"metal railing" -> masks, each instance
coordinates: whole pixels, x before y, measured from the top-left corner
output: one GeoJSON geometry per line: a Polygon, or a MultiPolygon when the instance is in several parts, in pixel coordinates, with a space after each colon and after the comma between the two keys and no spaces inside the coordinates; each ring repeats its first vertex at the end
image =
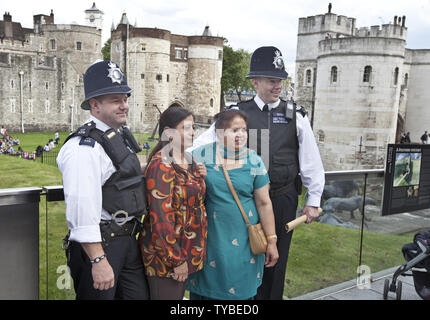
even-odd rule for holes
{"type": "Polygon", "coordinates": [[[52,150],[48,152],[47,151],[43,151],[40,156],[36,158],[36,161],[41,163],[44,164],[54,166],[56,167],[57,165],[56,159],[58,155],[59,151],[53,150],[52,150]]]}

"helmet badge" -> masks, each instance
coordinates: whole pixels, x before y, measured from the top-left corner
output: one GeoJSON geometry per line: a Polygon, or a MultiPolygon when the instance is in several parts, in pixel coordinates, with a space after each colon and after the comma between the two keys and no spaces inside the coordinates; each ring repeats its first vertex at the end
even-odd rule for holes
{"type": "Polygon", "coordinates": [[[284,63],[283,58],[280,52],[281,51],[277,51],[279,50],[275,51],[275,55],[273,63],[276,69],[284,69],[284,63]]]}
{"type": "Polygon", "coordinates": [[[114,63],[110,62],[108,65],[109,67],[108,72],[109,70],[109,73],[107,77],[111,78],[112,82],[113,83],[117,82],[120,85],[124,78],[124,76],[119,67],[114,63]]]}

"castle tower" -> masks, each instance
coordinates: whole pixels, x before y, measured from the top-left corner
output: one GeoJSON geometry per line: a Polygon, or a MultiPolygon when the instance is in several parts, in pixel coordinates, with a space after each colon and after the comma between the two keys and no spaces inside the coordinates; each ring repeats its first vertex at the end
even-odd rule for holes
{"type": "MultiPolygon", "coordinates": [[[[222,74],[223,46],[223,42],[222,38],[203,35],[201,36],[192,36],[188,37],[189,42],[188,51],[188,81],[187,85],[188,91],[188,105],[193,106],[192,112],[202,115],[210,117],[219,112],[220,104],[221,85],[220,81],[222,74]]],[[[205,29],[204,34],[210,34],[209,28],[205,29]]]]}
{"type": "Polygon", "coordinates": [[[315,89],[317,69],[318,47],[319,41],[329,38],[348,37],[353,35],[354,33],[356,19],[338,15],[331,13],[331,5],[328,12],[323,15],[309,16],[305,18],[300,18],[299,21],[297,43],[295,79],[296,92],[295,93],[295,101],[306,108],[312,121],[315,99],[315,89]]]}
{"type": "Polygon", "coordinates": [[[207,123],[207,118],[210,118],[219,111],[220,101],[220,82],[222,70],[222,60],[223,38],[210,36],[210,31],[208,27],[205,36],[187,36],[172,34],[170,31],[156,28],[146,28],[130,26],[127,17],[124,13],[116,29],[112,31],[111,59],[119,65],[126,73],[128,84],[134,90],[128,101],[130,109],[128,123],[134,132],[152,132],[159,119],[159,114],[169,107],[172,103],[177,103],[193,112],[197,122],[207,123]]]}
{"type": "Polygon", "coordinates": [[[149,132],[158,121],[158,115],[168,107],[169,93],[170,43],[171,33],[166,30],[154,28],[135,28],[128,23],[128,18],[124,12],[117,27],[111,34],[112,43],[111,48],[111,59],[121,67],[126,73],[128,84],[133,90],[132,96],[129,99],[129,116],[128,123],[133,131],[144,131],[149,132]]]}
{"type": "Polygon", "coordinates": [[[102,30],[103,26],[103,17],[104,13],[96,7],[95,2],[93,2],[92,8],[85,10],[85,24],[89,26],[95,27],[99,30],[102,30]]]}
{"type": "Polygon", "coordinates": [[[298,92],[297,100],[307,106],[312,103],[310,111],[313,115],[313,130],[316,135],[324,165],[326,170],[342,170],[383,168],[387,143],[394,143],[398,124],[399,105],[405,105],[400,99],[402,87],[402,76],[405,72],[405,54],[406,26],[398,24],[390,24],[354,29],[355,19],[329,14],[322,16],[303,18],[299,20],[299,40],[296,73],[298,92]],[[329,30],[339,31],[335,34],[330,34],[329,30]],[[317,36],[325,36],[317,42],[317,36]],[[310,46],[306,53],[306,46],[310,46]]]}
{"type": "Polygon", "coordinates": [[[54,15],[52,9],[50,15],[38,14],[33,16],[34,29],[23,28],[20,23],[12,21],[12,16],[8,13],[3,16],[4,21],[0,21],[0,30],[5,30],[6,35],[0,43],[0,117],[11,132],[24,130],[26,131],[63,130],[70,130],[85,121],[88,116],[86,112],[80,110],[78,105],[84,97],[83,74],[90,64],[101,57],[100,49],[101,37],[101,31],[94,27],[72,24],[55,24],[54,15]]]}

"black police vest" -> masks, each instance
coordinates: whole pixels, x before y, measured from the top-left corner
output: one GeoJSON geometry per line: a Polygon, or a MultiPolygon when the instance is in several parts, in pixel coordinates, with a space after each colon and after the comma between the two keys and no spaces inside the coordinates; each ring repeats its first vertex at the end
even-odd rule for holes
{"type": "Polygon", "coordinates": [[[141,166],[136,154],[140,148],[131,133],[127,128],[123,128],[122,135],[112,128],[104,132],[97,129],[94,122],[90,122],[81,127],[68,137],[65,143],[71,138],[75,136],[81,136],[80,145],[88,145],[94,147],[96,141],[102,146],[106,153],[112,161],[117,171],[112,174],[102,187],[102,207],[112,215],[121,210],[127,212],[128,216],[140,216],[147,213],[146,192],[144,177],[141,171],[141,166]]]}
{"type": "Polygon", "coordinates": [[[239,109],[245,113],[248,117],[248,147],[255,150],[262,158],[266,166],[268,166],[268,172],[271,183],[271,189],[277,189],[292,183],[297,183],[299,170],[298,151],[299,147],[296,130],[296,116],[295,103],[293,108],[287,112],[287,103],[282,100],[277,108],[274,108],[268,112],[261,111],[253,99],[238,104],[239,109]],[[267,157],[267,143],[268,145],[268,160],[267,157]],[[251,129],[257,129],[256,131],[251,129]]]}

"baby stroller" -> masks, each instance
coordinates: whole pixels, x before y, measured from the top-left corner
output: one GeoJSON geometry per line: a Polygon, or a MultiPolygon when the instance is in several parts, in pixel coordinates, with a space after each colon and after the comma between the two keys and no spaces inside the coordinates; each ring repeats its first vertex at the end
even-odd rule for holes
{"type": "Polygon", "coordinates": [[[402,282],[396,280],[400,276],[413,276],[415,290],[422,299],[426,300],[430,300],[430,230],[417,232],[414,237],[413,243],[410,243],[403,246],[402,251],[403,254],[407,263],[399,267],[394,273],[391,284],[390,283],[389,279],[386,279],[384,285],[383,297],[386,301],[389,291],[396,293],[396,299],[400,301],[402,292],[402,282]],[[425,269],[425,271],[421,271],[416,269],[425,269]],[[411,270],[411,274],[405,272],[411,270]]]}

